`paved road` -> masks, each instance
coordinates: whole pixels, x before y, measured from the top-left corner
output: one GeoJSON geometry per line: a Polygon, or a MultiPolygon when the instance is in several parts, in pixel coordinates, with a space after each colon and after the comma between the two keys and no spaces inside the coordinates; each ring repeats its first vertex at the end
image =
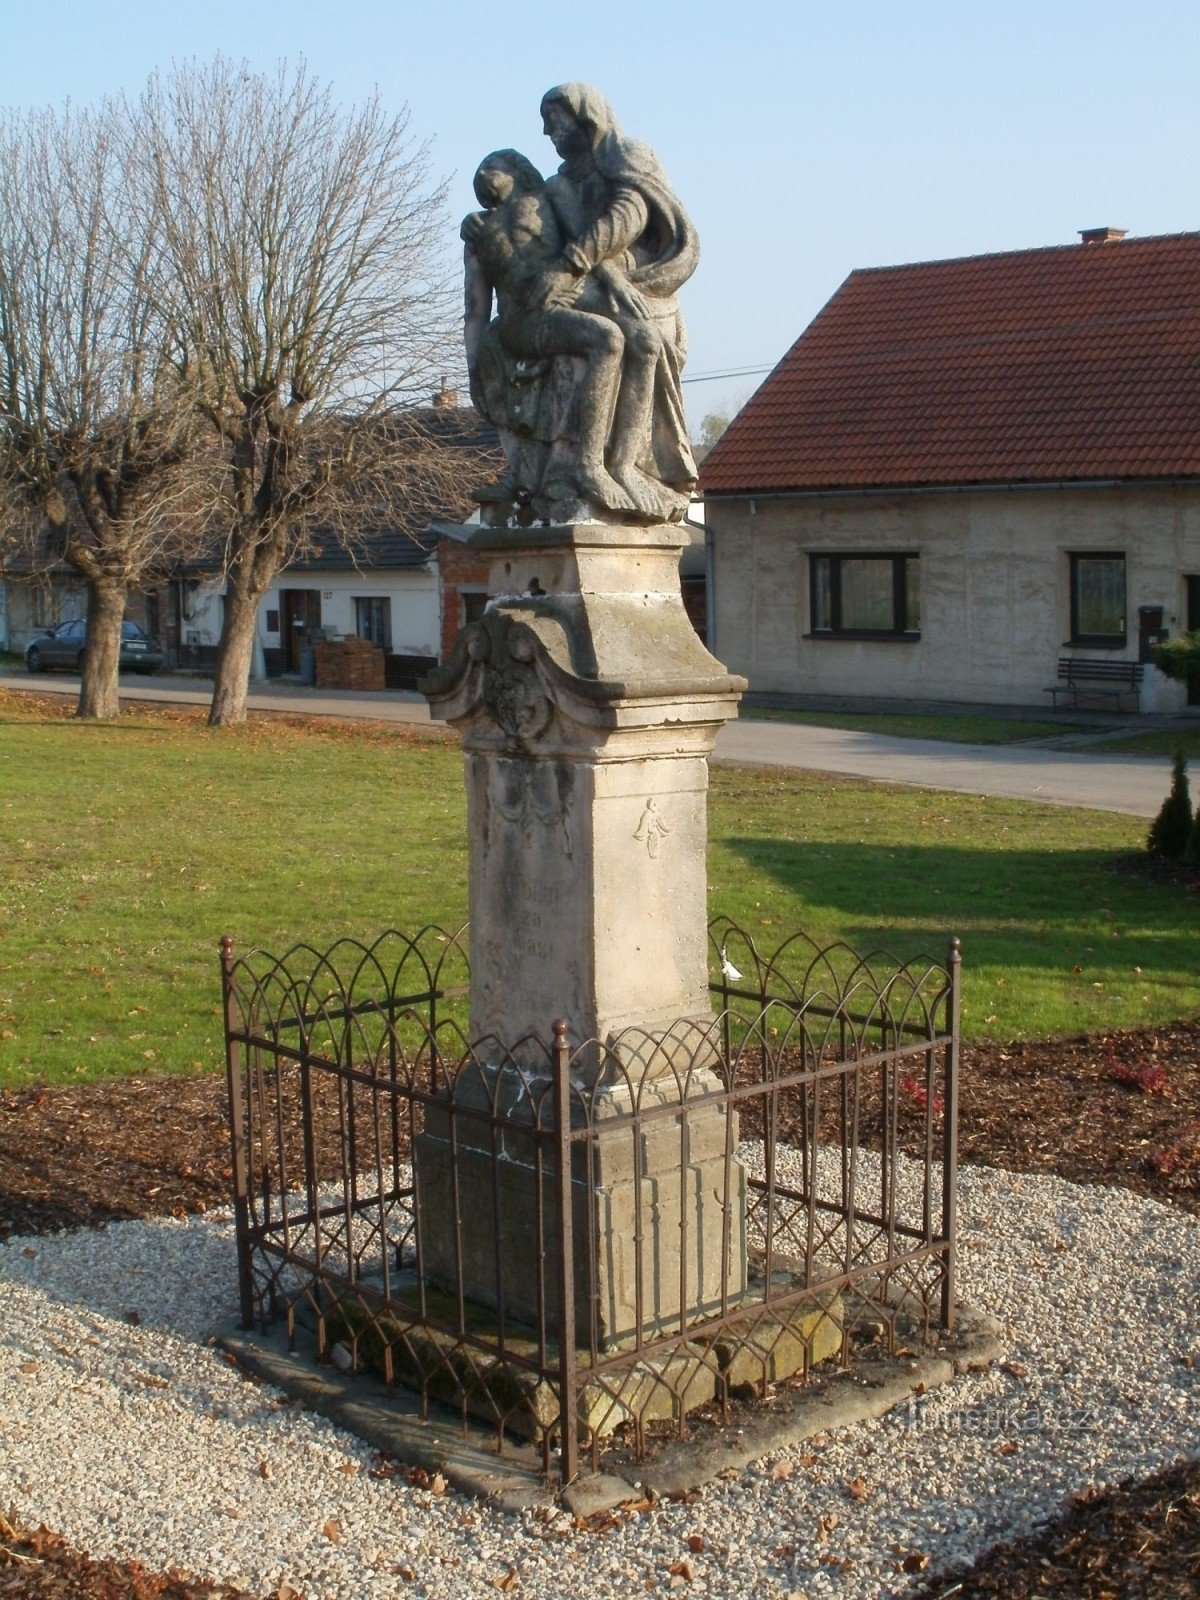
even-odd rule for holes
{"type": "Polygon", "coordinates": [[[1150,817],[1155,816],[1170,785],[1170,763],[1164,760],[1097,755],[1017,746],[989,746],[909,739],[797,724],[744,720],[726,726],[717,740],[717,757],[733,763],[785,766],[913,786],[1030,800],[1150,817]]]}
{"type": "MultiPolygon", "coordinates": [[[[743,719],[726,726],[717,738],[716,759],[724,763],[778,766],[866,778],[905,785],[1032,800],[1149,817],[1156,814],[1169,786],[1169,764],[1165,761],[1020,746],[980,746],[901,738],[792,723],[743,719]]],[[[422,696],[391,691],[381,694],[327,691],[273,684],[269,688],[250,692],[249,705],[255,710],[430,724],[429,712],[422,696]]],[[[153,682],[122,679],[122,691],[129,699],[207,704],[211,693],[202,681],[156,677],[153,682]]],[[[0,674],[0,688],[77,694],[77,680],[65,675],[46,675],[33,680],[25,673],[0,674]]]]}

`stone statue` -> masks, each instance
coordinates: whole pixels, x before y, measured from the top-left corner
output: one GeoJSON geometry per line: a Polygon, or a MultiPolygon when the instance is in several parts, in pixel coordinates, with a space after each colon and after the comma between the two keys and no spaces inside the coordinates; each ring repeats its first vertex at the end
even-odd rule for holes
{"type": "Polygon", "coordinates": [[[675,295],[699,259],[696,233],[651,150],[624,137],[606,100],[587,85],[569,84],[550,90],[541,103],[544,126],[563,164],[547,182],[526,158],[509,149],[485,157],[474,180],[482,211],[465,218],[466,344],[472,399],[500,431],[509,468],[500,481],[479,491],[486,521],[496,525],[597,520],[654,523],[682,520],[697,475],[684,420],[680,380],[687,340],[675,295]]]}

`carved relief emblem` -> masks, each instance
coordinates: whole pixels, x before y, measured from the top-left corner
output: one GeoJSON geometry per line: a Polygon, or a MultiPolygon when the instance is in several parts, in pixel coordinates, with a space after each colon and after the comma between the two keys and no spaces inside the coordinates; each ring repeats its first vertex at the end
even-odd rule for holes
{"type": "Polygon", "coordinates": [[[552,717],[553,707],[540,679],[535,663],[536,645],[534,639],[522,629],[513,625],[511,618],[498,614],[485,617],[474,625],[467,647],[469,656],[482,670],[482,697],[498,726],[513,739],[531,742],[544,732],[552,717]]]}
{"type": "Polygon", "coordinates": [[[647,799],[644,812],[634,835],[635,840],[645,842],[649,857],[653,859],[658,857],[661,840],[672,831],[670,826],[658,812],[656,800],[652,797],[647,799]]]}

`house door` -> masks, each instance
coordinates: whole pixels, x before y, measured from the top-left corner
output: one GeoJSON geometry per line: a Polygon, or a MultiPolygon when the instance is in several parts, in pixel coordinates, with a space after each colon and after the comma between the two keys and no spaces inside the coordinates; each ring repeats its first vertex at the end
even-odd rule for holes
{"type": "Polygon", "coordinates": [[[297,674],[300,670],[300,652],[312,645],[314,632],[321,627],[321,595],[319,590],[286,589],[281,591],[281,616],[282,644],[285,655],[285,671],[297,674]]]}
{"type": "MultiPolygon", "coordinates": [[[[1200,631],[1200,575],[1189,575],[1186,580],[1187,586],[1187,628],[1189,632],[1200,631]]],[[[1188,683],[1188,705],[1200,705],[1200,681],[1191,678],[1188,683]]]]}

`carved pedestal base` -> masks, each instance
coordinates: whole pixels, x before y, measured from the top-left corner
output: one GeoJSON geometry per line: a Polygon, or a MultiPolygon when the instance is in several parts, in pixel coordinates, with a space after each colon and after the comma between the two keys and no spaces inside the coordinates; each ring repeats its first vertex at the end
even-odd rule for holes
{"type": "MultiPolygon", "coordinates": [[[[624,1088],[591,1097],[593,1135],[573,1149],[572,1220],[576,1340],[600,1350],[631,1343],[640,1326],[644,1339],[670,1334],[737,1303],[746,1290],[745,1170],[735,1155],[726,1167],[726,1125],[723,1107],[694,1105],[687,1111],[688,1159],[682,1162],[679,1115],[632,1126],[630,1092],[624,1088]]],[[[513,1078],[487,1071],[455,1092],[454,1136],[448,1111],[430,1109],[414,1150],[425,1282],[454,1294],[461,1278],[466,1296],[477,1305],[498,1309],[515,1322],[538,1326],[543,1306],[547,1331],[558,1332],[558,1274],[553,1146],[543,1145],[542,1183],[538,1184],[535,1138],[508,1127],[494,1140],[487,1123],[460,1112],[498,1110],[515,1119],[539,1097],[519,1089],[513,1078]]],[[[644,1089],[639,1104],[644,1111],[679,1096],[672,1076],[644,1089]]],[[[693,1097],[718,1086],[699,1073],[690,1085],[693,1097]]]]}

